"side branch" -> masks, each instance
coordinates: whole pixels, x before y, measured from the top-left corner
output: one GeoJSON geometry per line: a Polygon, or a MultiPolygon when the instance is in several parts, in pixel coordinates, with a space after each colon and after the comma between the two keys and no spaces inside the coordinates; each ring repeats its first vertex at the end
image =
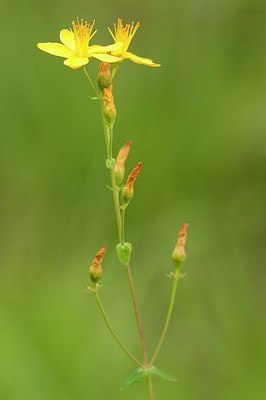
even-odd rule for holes
{"type": "Polygon", "coordinates": [[[120,347],[132,360],[132,361],[136,363],[137,365],[142,366],[141,362],[133,355],[121,341],[115,332],[107,316],[102,303],[99,296],[98,292],[95,292],[96,300],[101,313],[108,328],[113,337],[116,341],[120,347]]]}
{"type": "Polygon", "coordinates": [[[178,278],[178,273],[177,273],[171,278],[173,279],[173,283],[171,296],[167,315],[163,329],[157,346],[155,350],[154,354],[151,360],[151,364],[153,365],[159,353],[164,340],[168,329],[171,318],[175,300],[177,286],[178,278]]]}

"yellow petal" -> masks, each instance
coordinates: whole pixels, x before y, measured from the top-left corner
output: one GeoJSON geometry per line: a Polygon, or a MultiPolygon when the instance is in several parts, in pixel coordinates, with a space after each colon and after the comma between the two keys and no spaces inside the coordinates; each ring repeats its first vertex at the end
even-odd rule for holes
{"type": "Polygon", "coordinates": [[[77,69],[85,65],[89,62],[89,59],[87,57],[83,57],[73,56],[64,61],[64,64],[69,67],[73,69],[77,69]]]}
{"type": "Polygon", "coordinates": [[[38,43],[37,46],[41,50],[53,55],[66,58],[73,56],[74,52],[70,49],[64,45],[59,43],[53,43],[50,42],[46,43],[38,43]]]}
{"type": "Polygon", "coordinates": [[[162,65],[154,63],[151,59],[140,57],[131,53],[126,53],[126,57],[124,58],[127,58],[134,62],[138,64],[140,64],[153,67],[158,67],[162,65]]]}
{"type": "Polygon", "coordinates": [[[64,29],[60,31],[60,39],[63,44],[72,50],[75,51],[76,47],[75,48],[74,34],[71,30],[67,29],[64,29]]]}
{"type": "Polygon", "coordinates": [[[111,63],[115,62],[119,62],[123,60],[122,59],[118,57],[113,56],[108,54],[99,54],[95,53],[97,54],[92,54],[91,57],[93,57],[101,61],[111,63]]]}
{"type": "Polygon", "coordinates": [[[123,42],[118,42],[107,46],[103,46],[103,49],[107,52],[116,51],[120,49],[123,45],[123,42]]]}
{"type": "Polygon", "coordinates": [[[103,53],[115,51],[121,48],[123,44],[122,42],[118,42],[120,43],[115,43],[107,46],[95,45],[89,46],[88,51],[88,55],[90,55],[94,53],[103,53]]]}

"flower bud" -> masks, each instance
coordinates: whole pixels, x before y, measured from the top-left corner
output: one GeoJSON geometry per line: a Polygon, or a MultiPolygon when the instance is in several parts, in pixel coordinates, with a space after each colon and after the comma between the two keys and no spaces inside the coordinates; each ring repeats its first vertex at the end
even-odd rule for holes
{"type": "Polygon", "coordinates": [[[177,242],[172,254],[172,259],[177,269],[178,268],[179,268],[186,258],[185,247],[187,236],[187,232],[188,224],[183,224],[178,236],[177,242]]]}
{"type": "Polygon", "coordinates": [[[98,76],[98,84],[101,91],[102,91],[106,88],[108,88],[112,85],[112,81],[111,64],[105,62],[101,62],[100,64],[98,76]]]}
{"type": "Polygon", "coordinates": [[[131,171],[123,188],[121,192],[121,199],[124,207],[127,207],[134,194],[134,187],[133,187],[142,166],[142,162],[139,162],[135,168],[131,171]]]}
{"type": "Polygon", "coordinates": [[[104,114],[105,120],[108,125],[113,125],[115,121],[116,117],[116,108],[114,103],[114,99],[112,91],[112,87],[111,86],[102,90],[104,91],[102,92],[103,96],[104,106],[104,114]]]}
{"type": "Polygon", "coordinates": [[[120,242],[116,247],[116,249],[119,260],[121,263],[121,264],[126,266],[129,264],[130,260],[131,253],[132,251],[132,247],[131,243],[127,242],[126,242],[122,245],[120,242]]]}
{"type": "Polygon", "coordinates": [[[105,254],[107,247],[106,243],[96,254],[94,258],[90,267],[90,277],[93,283],[98,283],[101,279],[103,275],[103,270],[101,264],[105,254]]]}
{"type": "Polygon", "coordinates": [[[125,172],[125,163],[129,154],[131,145],[131,141],[127,141],[121,149],[120,149],[116,158],[114,169],[115,176],[117,185],[119,186],[122,182],[124,178],[125,172]]]}

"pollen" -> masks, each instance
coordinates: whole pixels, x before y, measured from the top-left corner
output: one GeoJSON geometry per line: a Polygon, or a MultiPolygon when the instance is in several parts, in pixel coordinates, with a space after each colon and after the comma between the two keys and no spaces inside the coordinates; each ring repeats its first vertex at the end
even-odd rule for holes
{"type": "Polygon", "coordinates": [[[80,57],[86,57],[88,52],[88,48],[90,39],[95,35],[96,31],[92,33],[95,22],[94,20],[91,24],[90,24],[82,19],[77,18],[76,21],[73,21],[72,24],[73,29],[76,52],[80,57]]]}

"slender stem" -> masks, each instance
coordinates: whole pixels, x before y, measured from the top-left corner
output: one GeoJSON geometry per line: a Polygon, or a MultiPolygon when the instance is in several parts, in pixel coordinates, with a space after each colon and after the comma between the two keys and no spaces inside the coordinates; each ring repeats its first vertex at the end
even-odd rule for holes
{"type": "Polygon", "coordinates": [[[113,149],[113,126],[108,126],[109,132],[109,138],[110,136],[109,145],[109,153],[110,159],[112,159],[113,149]]]}
{"type": "Polygon", "coordinates": [[[121,211],[121,244],[124,245],[125,239],[125,213],[126,209],[123,207],[121,211]]]}
{"type": "MultiPolygon", "coordinates": [[[[110,168],[111,185],[113,194],[113,198],[115,211],[117,228],[119,237],[119,241],[121,237],[121,216],[119,198],[118,189],[116,183],[115,177],[114,170],[113,168],[110,168]]],[[[113,142],[113,129],[108,126],[105,121],[104,114],[104,106],[102,103],[102,119],[104,131],[106,145],[107,155],[108,160],[111,161],[112,159],[112,146],[109,142],[113,142]]]]}
{"type": "Polygon", "coordinates": [[[144,333],[143,326],[140,314],[139,307],[135,290],[132,273],[130,267],[130,265],[127,265],[127,272],[130,290],[134,309],[136,319],[138,327],[139,334],[142,351],[144,363],[144,365],[148,365],[148,358],[146,345],[144,333]]]}
{"type": "Polygon", "coordinates": [[[106,124],[104,116],[104,104],[102,100],[101,114],[102,116],[103,127],[105,139],[107,154],[108,160],[110,160],[109,148],[110,136],[108,125],[106,124]]]}
{"type": "MultiPolygon", "coordinates": [[[[130,265],[127,265],[127,272],[131,295],[138,328],[141,346],[143,357],[143,361],[144,365],[148,365],[148,358],[147,351],[142,322],[135,290],[132,273],[131,272],[130,265]]],[[[120,203],[119,198],[118,189],[115,178],[114,169],[110,167],[111,182],[113,194],[113,198],[116,217],[118,234],[120,243],[124,244],[124,220],[125,216],[123,212],[121,217],[120,203]]],[[[104,114],[104,105],[102,105],[102,117],[105,136],[106,145],[108,160],[112,161],[113,130],[110,126],[106,124],[104,114]]],[[[152,382],[150,378],[148,383],[149,393],[149,400],[154,400],[152,382]]],[[[114,69],[114,74],[116,72],[114,69]]]]}
{"type": "Polygon", "coordinates": [[[159,353],[164,340],[166,335],[171,318],[172,313],[175,300],[177,285],[178,279],[178,275],[174,276],[173,277],[173,282],[172,291],[170,299],[169,307],[167,315],[162,332],[159,341],[152,358],[151,360],[151,364],[153,365],[159,353]]]}
{"type": "Polygon", "coordinates": [[[117,187],[115,178],[114,169],[110,169],[111,182],[112,188],[114,205],[116,217],[117,226],[118,232],[119,240],[121,243],[121,216],[119,200],[118,188],[117,187]]]}
{"type": "Polygon", "coordinates": [[[133,355],[121,341],[115,332],[106,314],[102,303],[99,296],[98,292],[95,292],[96,299],[101,313],[108,328],[113,337],[116,341],[120,347],[136,364],[140,366],[142,365],[140,361],[133,355]]]}
{"type": "Polygon", "coordinates": [[[149,375],[147,380],[148,392],[149,400],[154,400],[154,395],[153,384],[151,375],[149,375]]]}
{"type": "Polygon", "coordinates": [[[83,70],[87,78],[95,93],[97,97],[99,97],[99,93],[92,80],[85,66],[84,65],[83,70]]]}

